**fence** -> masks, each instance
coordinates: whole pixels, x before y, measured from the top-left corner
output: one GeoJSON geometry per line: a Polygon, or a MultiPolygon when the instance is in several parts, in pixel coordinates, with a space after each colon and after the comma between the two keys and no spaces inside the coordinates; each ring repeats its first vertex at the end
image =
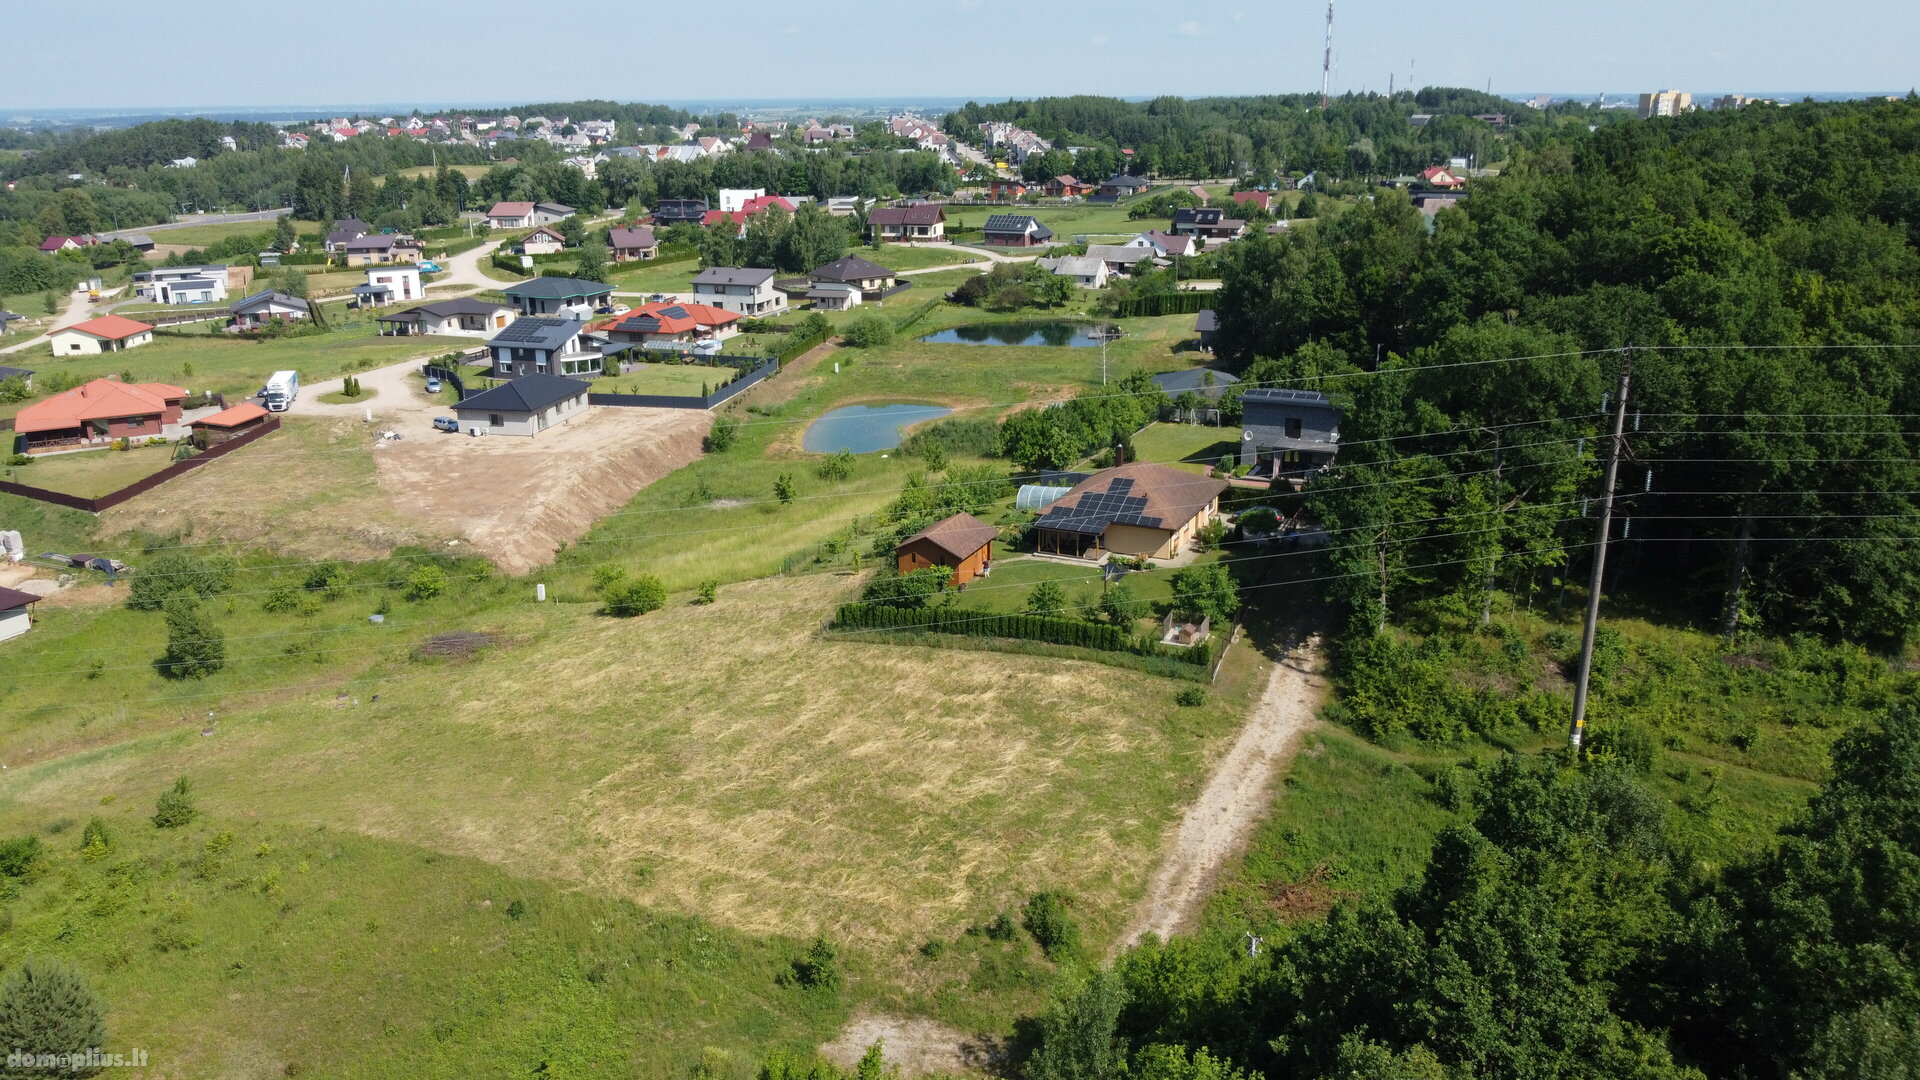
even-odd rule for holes
{"type": "Polygon", "coordinates": [[[225,307],[216,309],[202,309],[172,312],[161,312],[140,314],[137,320],[156,327],[229,318],[232,312],[225,307]]]}
{"type": "Polygon", "coordinates": [[[1008,638],[1089,649],[1171,659],[1205,668],[1213,658],[1209,641],[1189,647],[1168,647],[1149,637],[1134,635],[1121,627],[1078,619],[1026,614],[1002,614],[950,607],[903,608],[867,603],[848,603],[838,609],[833,626],[843,629],[955,634],[972,637],[1008,638]]]}
{"type": "Polygon", "coordinates": [[[701,409],[712,409],[779,371],[778,360],[767,359],[737,379],[703,397],[691,396],[603,393],[590,393],[588,397],[589,404],[602,406],[701,409]]]}
{"type": "MultiPolygon", "coordinates": [[[[21,484],[0,482],[0,493],[11,494],[55,505],[96,513],[120,504],[165,482],[236,450],[278,429],[282,424],[279,416],[270,416],[254,430],[217,445],[187,460],[176,462],[157,472],[115,491],[96,498],[87,498],[21,484]]],[[[115,453],[111,450],[100,450],[95,453],[115,453]]]]}
{"type": "Polygon", "coordinates": [[[463,377],[453,369],[427,362],[423,367],[423,373],[428,379],[436,378],[451,386],[455,393],[454,402],[462,401],[468,396],[463,377]]]}

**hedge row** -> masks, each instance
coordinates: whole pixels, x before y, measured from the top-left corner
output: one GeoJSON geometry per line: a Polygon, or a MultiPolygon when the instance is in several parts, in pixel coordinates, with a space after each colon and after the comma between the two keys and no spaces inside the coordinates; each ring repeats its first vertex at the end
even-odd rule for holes
{"type": "Polygon", "coordinates": [[[838,629],[865,630],[899,630],[1027,640],[1104,651],[1166,657],[1203,666],[1211,662],[1211,643],[1189,648],[1171,648],[1150,637],[1133,635],[1119,626],[1066,617],[991,613],[943,605],[923,608],[904,608],[864,603],[851,603],[840,606],[833,625],[838,629]]]}
{"type": "Polygon", "coordinates": [[[1210,307],[1213,300],[1211,294],[1190,291],[1158,294],[1115,301],[1114,317],[1161,316],[1179,314],[1195,314],[1204,309],[1210,307]]]}
{"type": "Polygon", "coordinates": [[[783,366],[817,346],[825,342],[831,334],[831,329],[806,333],[791,333],[778,345],[771,349],[769,354],[783,366]]]}

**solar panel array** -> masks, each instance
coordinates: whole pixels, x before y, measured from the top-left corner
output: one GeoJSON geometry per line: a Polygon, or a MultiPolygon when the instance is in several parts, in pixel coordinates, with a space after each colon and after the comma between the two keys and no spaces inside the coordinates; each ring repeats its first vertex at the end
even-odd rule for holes
{"type": "Polygon", "coordinates": [[[1089,535],[1100,535],[1111,523],[1163,529],[1162,519],[1143,513],[1149,503],[1145,497],[1130,494],[1135,480],[1123,477],[1114,479],[1107,490],[1084,493],[1072,507],[1055,503],[1043,513],[1037,523],[1044,528],[1089,535]]]}
{"type": "Polygon", "coordinates": [[[520,318],[510,323],[490,340],[494,343],[511,343],[545,345],[557,344],[572,336],[571,331],[576,324],[568,320],[532,318],[520,318]]]}

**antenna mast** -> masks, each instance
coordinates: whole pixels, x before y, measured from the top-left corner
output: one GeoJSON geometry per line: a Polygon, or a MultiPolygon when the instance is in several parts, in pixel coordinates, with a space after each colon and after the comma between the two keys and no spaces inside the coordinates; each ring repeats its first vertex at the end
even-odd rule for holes
{"type": "Polygon", "coordinates": [[[1323,61],[1322,99],[1321,104],[1323,111],[1328,107],[1328,96],[1332,58],[1334,6],[1332,0],[1329,0],[1326,19],[1325,46],[1323,61]]]}

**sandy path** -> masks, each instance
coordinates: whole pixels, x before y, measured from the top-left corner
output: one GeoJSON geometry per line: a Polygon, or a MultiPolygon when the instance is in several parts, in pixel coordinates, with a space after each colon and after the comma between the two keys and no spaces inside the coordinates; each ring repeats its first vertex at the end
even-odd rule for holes
{"type": "Polygon", "coordinates": [[[972,1036],[934,1021],[863,1014],[854,1016],[836,1039],[820,1047],[823,1057],[850,1070],[876,1041],[882,1043],[882,1060],[908,1077],[931,1074],[962,1075],[971,1072],[1002,1073],[1005,1063],[1005,1048],[998,1040],[987,1036],[972,1036]]]}
{"type": "Polygon", "coordinates": [[[1272,803],[1270,788],[1302,732],[1314,721],[1329,686],[1319,672],[1321,663],[1320,638],[1312,637],[1276,664],[1255,712],[1181,821],[1165,860],[1154,875],[1130,925],[1119,938],[1118,946],[1131,945],[1149,932],[1165,938],[1188,925],[1204,903],[1223,864],[1241,849],[1272,803]]]}

